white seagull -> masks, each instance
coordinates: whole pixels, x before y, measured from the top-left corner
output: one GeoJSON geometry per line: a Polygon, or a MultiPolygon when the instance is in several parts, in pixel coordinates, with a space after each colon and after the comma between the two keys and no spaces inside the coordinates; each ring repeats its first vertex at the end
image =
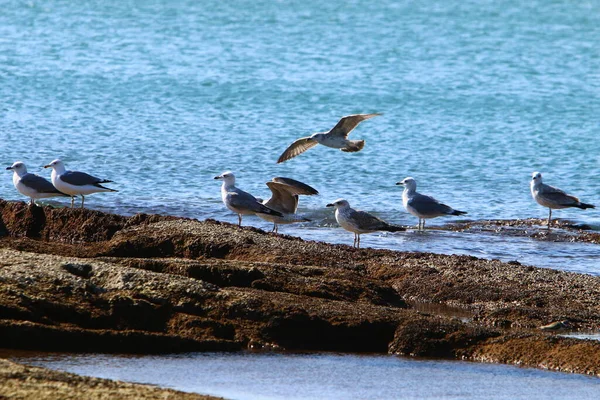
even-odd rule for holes
{"type": "Polygon", "coordinates": [[[370,233],[378,231],[387,231],[391,232],[404,231],[406,228],[387,223],[379,218],[366,212],[353,209],[345,199],[339,198],[332,203],[325,205],[328,207],[335,207],[335,218],[339,225],[346,230],[354,233],[354,241],[353,246],[360,249],[360,235],[364,233],[370,233]]]}
{"type": "Polygon", "coordinates": [[[547,229],[550,230],[551,225],[552,209],[560,209],[574,207],[582,209],[595,208],[595,206],[591,204],[582,203],[577,197],[570,195],[555,187],[542,183],[542,174],[539,172],[533,172],[530,184],[530,188],[532,196],[537,203],[545,207],[549,208],[548,226],[547,229]]]}
{"type": "Polygon", "coordinates": [[[425,219],[433,218],[446,215],[463,215],[467,212],[456,210],[442,203],[430,196],[424,195],[416,192],[417,184],[415,179],[411,177],[408,177],[403,180],[395,184],[404,186],[404,190],[402,195],[403,205],[409,213],[419,218],[418,230],[425,230],[425,219]]]}
{"type": "Polygon", "coordinates": [[[276,215],[274,216],[283,217],[283,214],[268,207],[259,202],[254,196],[240,189],[235,186],[235,176],[231,171],[227,171],[214,178],[215,179],[223,180],[221,191],[222,200],[226,207],[238,215],[238,226],[241,226],[242,219],[242,215],[263,214],[276,215]]]}
{"type": "Polygon", "coordinates": [[[311,221],[307,219],[296,214],[299,200],[299,195],[317,195],[318,191],[310,186],[296,180],[290,178],[276,177],[266,183],[272,193],[271,198],[261,203],[272,209],[280,212],[284,216],[280,217],[275,215],[262,213],[256,213],[260,218],[275,223],[272,232],[278,233],[278,224],[289,224],[297,222],[311,221]]]}
{"type": "Polygon", "coordinates": [[[58,190],[71,196],[71,208],[74,208],[74,198],[78,195],[82,196],[81,208],[84,208],[85,195],[100,192],[117,192],[117,190],[111,189],[103,186],[100,184],[113,182],[110,180],[102,179],[95,177],[83,172],[66,170],[64,164],[60,159],[56,159],[49,164],[44,166],[44,168],[52,168],[51,179],[53,184],[58,190]]]}
{"type": "Polygon", "coordinates": [[[5,169],[13,171],[13,186],[22,194],[30,198],[30,204],[35,205],[35,200],[38,199],[62,196],[70,197],[69,195],[61,192],[54,187],[51,182],[36,174],[28,173],[25,165],[22,161],[18,161],[5,169]]]}
{"type": "Polygon", "coordinates": [[[346,152],[359,152],[364,146],[365,140],[348,140],[347,138],[350,133],[360,122],[383,114],[377,113],[359,114],[344,116],[339,121],[330,131],[326,132],[315,133],[311,136],[298,139],[287,148],[278,159],[277,163],[281,163],[294,157],[319,144],[329,147],[336,148],[346,152]]]}

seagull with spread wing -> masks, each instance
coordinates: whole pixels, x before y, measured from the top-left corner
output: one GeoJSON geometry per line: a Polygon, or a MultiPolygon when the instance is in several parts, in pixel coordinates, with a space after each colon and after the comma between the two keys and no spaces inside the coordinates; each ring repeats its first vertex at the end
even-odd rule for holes
{"type": "Polygon", "coordinates": [[[289,224],[297,222],[306,222],[311,220],[296,214],[299,200],[299,195],[318,195],[318,191],[310,186],[296,180],[290,178],[276,177],[266,183],[272,193],[271,198],[261,203],[271,209],[281,212],[283,216],[261,213],[255,214],[263,219],[275,223],[272,232],[278,233],[278,224],[289,224]]]}
{"type": "Polygon", "coordinates": [[[282,154],[276,163],[281,163],[294,157],[319,144],[329,147],[336,148],[346,152],[359,152],[364,146],[365,140],[348,140],[348,135],[360,122],[383,114],[377,113],[359,114],[344,116],[339,121],[330,131],[317,133],[310,136],[301,138],[292,143],[282,154]]]}

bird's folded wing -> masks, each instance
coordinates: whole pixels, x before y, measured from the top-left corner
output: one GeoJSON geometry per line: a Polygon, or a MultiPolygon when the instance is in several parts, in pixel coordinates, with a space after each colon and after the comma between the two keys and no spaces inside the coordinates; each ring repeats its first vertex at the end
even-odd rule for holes
{"type": "Polygon", "coordinates": [[[305,137],[297,140],[290,145],[282,154],[278,159],[277,163],[281,163],[294,157],[319,144],[316,141],[310,140],[310,137],[305,137]]]}
{"type": "Polygon", "coordinates": [[[360,229],[369,230],[378,230],[388,226],[388,223],[375,216],[363,211],[356,211],[356,210],[350,214],[350,217],[356,224],[360,229]]]}
{"type": "Polygon", "coordinates": [[[377,113],[373,113],[371,114],[361,114],[349,115],[341,118],[334,128],[330,130],[329,134],[334,136],[338,136],[346,139],[350,132],[361,122],[365,120],[383,114],[377,113]]]}
{"type": "Polygon", "coordinates": [[[27,187],[36,191],[39,193],[60,193],[49,181],[42,177],[34,174],[27,174],[19,181],[27,187]]]}
{"type": "Polygon", "coordinates": [[[75,171],[68,171],[60,175],[60,179],[64,182],[73,185],[77,186],[94,185],[101,183],[105,183],[110,181],[105,180],[95,177],[83,172],[75,171]]]}
{"type": "Polygon", "coordinates": [[[414,195],[407,203],[412,207],[419,213],[425,215],[431,215],[440,213],[444,214],[452,212],[452,208],[438,201],[434,198],[430,196],[419,194],[414,195]]]}

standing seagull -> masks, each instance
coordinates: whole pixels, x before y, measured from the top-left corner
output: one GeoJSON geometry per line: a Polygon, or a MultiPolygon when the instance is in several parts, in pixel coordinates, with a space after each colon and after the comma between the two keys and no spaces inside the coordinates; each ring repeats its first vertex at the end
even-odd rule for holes
{"type": "Polygon", "coordinates": [[[51,182],[36,174],[28,173],[25,165],[22,161],[18,161],[5,169],[13,171],[13,184],[18,191],[25,196],[30,197],[30,204],[35,205],[34,200],[44,198],[63,196],[69,197],[69,195],[61,192],[54,187],[51,182]]]}
{"type": "Polygon", "coordinates": [[[419,218],[418,230],[425,230],[425,219],[433,218],[445,215],[461,215],[466,214],[466,212],[456,210],[436,200],[435,198],[416,192],[417,184],[415,179],[411,177],[408,177],[403,180],[395,184],[398,185],[402,185],[405,187],[402,195],[403,205],[409,213],[419,218]]]}
{"type": "Polygon", "coordinates": [[[359,114],[344,116],[339,121],[330,131],[326,132],[316,133],[308,137],[299,138],[287,148],[278,159],[277,163],[281,163],[294,157],[319,144],[329,147],[336,148],[346,152],[359,152],[364,146],[365,140],[348,140],[347,138],[350,133],[360,122],[383,114],[377,113],[370,114],[359,114]]]}
{"type": "Polygon", "coordinates": [[[95,177],[83,172],[66,170],[64,164],[60,159],[56,159],[49,164],[44,166],[44,168],[52,168],[51,179],[53,184],[58,190],[71,196],[71,208],[74,208],[74,198],[78,195],[82,196],[81,208],[84,208],[85,195],[100,192],[118,192],[116,190],[105,187],[100,184],[105,183],[109,183],[113,181],[95,177]]]}
{"type": "Polygon", "coordinates": [[[539,172],[533,172],[530,187],[531,193],[535,201],[542,206],[549,208],[548,226],[547,229],[550,230],[551,225],[552,209],[560,209],[572,207],[576,207],[581,209],[594,208],[596,207],[594,205],[583,203],[576,197],[568,194],[558,188],[542,183],[542,174],[539,172]]]}
{"type": "Polygon", "coordinates": [[[390,224],[366,212],[352,209],[347,200],[339,198],[332,203],[325,205],[328,207],[335,207],[335,218],[339,225],[346,230],[354,233],[354,241],[353,246],[360,249],[360,235],[364,233],[370,233],[378,231],[390,231],[388,232],[404,231],[406,228],[390,224]]]}
{"type": "Polygon", "coordinates": [[[235,176],[231,171],[227,171],[214,178],[215,179],[224,180],[221,189],[222,200],[226,207],[238,215],[238,226],[241,226],[242,219],[242,215],[263,214],[276,215],[274,216],[283,217],[283,214],[268,207],[259,202],[254,196],[242,190],[235,187],[235,176]]]}
{"type": "Polygon", "coordinates": [[[318,191],[310,186],[296,180],[290,178],[276,177],[266,183],[272,193],[271,199],[261,202],[266,206],[283,214],[283,217],[261,213],[256,214],[261,218],[274,223],[273,232],[278,233],[278,224],[288,224],[305,221],[310,221],[309,219],[296,215],[299,199],[299,195],[317,195],[318,191]]]}

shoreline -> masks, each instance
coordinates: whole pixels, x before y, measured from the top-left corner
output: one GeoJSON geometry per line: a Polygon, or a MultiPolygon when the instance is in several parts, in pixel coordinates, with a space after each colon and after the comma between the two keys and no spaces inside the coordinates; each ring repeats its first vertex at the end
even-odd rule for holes
{"type": "MultiPolygon", "coordinates": [[[[369,352],[511,364],[600,376],[600,341],[562,337],[538,328],[556,321],[569,320],[571,332],[598,332],[600,325],[600,277],[466,256],[370,249],[355,249],[346,245],[321,243],[210,220],[204,221],[165,216],[140,214],[127,217],[90,210],[29,207],[24,203],[0,201],[0,314],[0,332],[8,349],[146,354],[193,351],[237,351],[242,349],[308,351],[369,352]]],[[[565,238],[596,234],[563,227],[565,238]]]]}

